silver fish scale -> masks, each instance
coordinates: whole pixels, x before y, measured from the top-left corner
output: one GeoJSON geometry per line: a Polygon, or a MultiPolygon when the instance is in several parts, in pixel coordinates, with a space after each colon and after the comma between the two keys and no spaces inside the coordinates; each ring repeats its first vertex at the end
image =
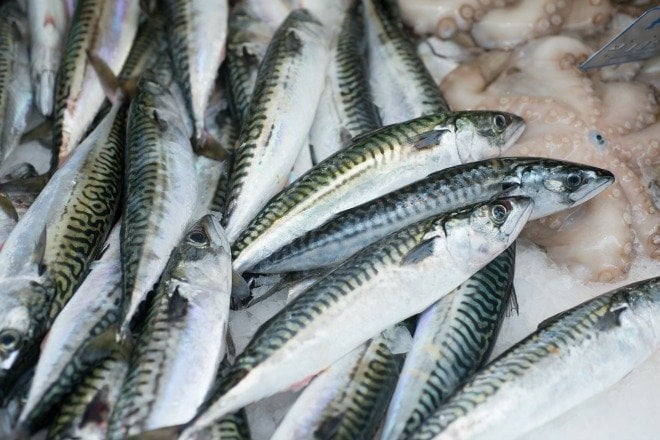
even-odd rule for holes
{"type": "Polygon", "coordinates": [[[339,179],[352,169],[366,163],[374,165],[388,160],[388,156],[402,151],[407,140],[440,124],[449,123],[454,117],[453,113],[429,116],[409,121],[404,124],[398,124],[384,127],[370,133],[366,136],[356,138],[351,146],[338,152],[324,161],[302,176],[273,198],[255,218],[239,237],[232,248],[234,258],[264,231],[302,202],[319,193],[322,188],[329,188],[333,182],[339,179]]]}
{"type": "Polygon", "coordinates": [[[420,428],[409,438],[418,440],[434,438],[459,418],[464,416],[494,395],[510,380],[523,376],[543,359],[555,357],[561,352],[580,345],[584,341],[597,338],[598,334],[610,328],[617,327],[619,311],[629,306],[633,294],[640,293],[649,296],[651,301],[657,302],[660,288],[660,277],[638,282],[604,294],[583,303],[551,319],[551,323],[538,330],[512,347],[466,382],[447,402],[422,423],[420,428]]]}
{"type": "MultiPolygon", "coordinates": [[[[438,350],[437,354],[424,352],[426,359],[434,359],[434,370],[424,371],[427,376],[421,376],[421,372],[403,370],[401,378],[407,373],[412,376],[408,381],[402,382],[402,395],[412,391],[411,381],[426,379],[416,405],[406,421],[404,430],[399,438],[410,436],[451,394],[460,383],[476,371],[487,360],[497,336],[512,292],[515,260],[515,245],[513,245],[435,305],[433,313],[434,320],[443,319],[440,324],[431,326],[437,332],[433,339],[433,346],[438,350]]],[[[418,327],[417,331],[429,331],[424,328],[418,327]]],[[[409,360],[415,351],[411,351],[408,356],[409,360]]]]}

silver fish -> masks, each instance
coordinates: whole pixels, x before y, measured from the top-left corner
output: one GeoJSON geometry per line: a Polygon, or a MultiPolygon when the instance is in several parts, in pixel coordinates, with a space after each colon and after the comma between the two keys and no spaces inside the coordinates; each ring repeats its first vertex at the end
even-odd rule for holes
{"type": "Polygon", "coordinates": [[[205,215],[191,227],[172,254],[151,304],[132,358],[128,375],[111,421],[110,438],[125,438],[163,427],[186,423],[192,418],[212,384],[225,351],[224,343],[227,326],[231,288],[231,265],[229,244],[217,219],[212,215],[205,215]]]}
{"type": "Polygon", "coordinates": [[[458,164],[498,156],[518,139],[524,129],[524,121],[513,114],[494,112],[454,112],[427,116],[384,127],[356,138],[349,147],[334,154],[319,164],[272,199],[268,203],[233,244],[234,269],[243,272],[295,238],[320,225],[338,213],[411,183],[428,174],[458,164]]]}
{"type": "Polygon", "coordinates": [[[468,204],[486,201],[501,195],[518,195],[527,196],[534,199],[534,209],[531,219],[537,219],[577,205],[590,199],[608,187],[614,180],[614,176],[608,171],[585,165],[542,158],[499,158],[460,165],[431,174],[427,177],[381,197],[339,213],[322,225],[295,239],[249,269],[251,272],[272,273],[307,270],[324,267],[334,266],[367,245],[406,225],[430,216],[457,209],[468,204]]]}
{"type": "Polygon", "coordinates": [[[320,100],[310,132],[313,164],[318,163],[337,151],[349,145],[352,138],[363,133],[377,129],[381,126],[380,118],[371,96],[366,74],[363,45],[364,38],[361,20],[357,11],[358,1],[346,12],[339,32],[333,41],[326,85],[320,100]]]}
{"type": "Polygon", "coordinates": [[[53,102],[55,94],[55,82],[60,63],[65,38],[67,33],[72,12],[72,0],[27,0],[27,9],[31,39],[30,57],[31,65],[31,78],[34,85],[34,100],[40,112],[45,116],[50,116],[53,110],[53,102]]]}
{"type": "Polygon", "coordinates": [[[85,276],[88,268],[102,245],[113,222],[122,184],[121,170],[123,158],[126,105],[117,102],[66,164],[55,173],[11,233],[0,252],[0,380],[34,348],[85,276]]]}
{"type": "Polygon", "coordinates": [[[416,117],[450,110],[441,94],[437,85],[417,54],[414,46],[403,33],[398,17],[394,17],[392,2],[379,0],[362,0],[363,12],[368,45],[369,70],[371,90],[375,103],[378,108],[383,124],[392,124],[416,117]]]}
{"type": "Polygon", "coordinates": [[[19,420],[24,430],[33,430],[36,421],[43,416],[62,400],[65,395],[71,392],[77,381],[86,375],[89,364],[81,359],[81,355],[87,348],[91,340],[118,323],[121,307],[121,268],[119,235],[120,225],[115,225],[105,245],[102,257],[93,263],[89,273],[72,298],[62,310],[54,322],[43,345],[29,392],[19,420]]]}
{"type": "Polygon", "coordinates": [[[191,122],[186,116],[184,99],[174,80],[168,55],[164,52],[154,67],[143,74],[138,85],[137,95],[131,102],[128,116],[125,177],[126,181],[124,207],[122,221],[122,262],[124,277],[124,297],[122,333],[127,334],[130,322],[138,307],[157,281],[165,267],[170,254],[185,232],[186,227],[194,212],[197,195],[194,160],[190,138],[192,134],[191,122]]]}
{"type": "Polygon", "coordinates": [[[48,440],[67,439],[106,440],[109,418],[119,397],[121,386],[128,369],[128,355],[125,350],[115,350],[97,364],[63,401],[48,428],[48,440]]]}
{"type": "Polygon", "coordinates": [[[104,103],[105,97],[101,81],[88,58],[88,52],[100,57],[116,76],[119,73],[128,55],[138,27],[139,2],[135,0],[78,0],[67,37],[55,86],[54,120],[53,133],[53,147],[58,154],[53,157],[53,161],[63,163],[71,153],[75,149],[104,103]]]}
{"type": "Polygon", "coordinates": [[[467,279],[510,245],[524,225],[532,210],[531,199],[517,197],[499,199],[494,202],[470,207],[446,216],[435,217],[407,227],[364,249],[301,294],[260,328],[244,351],[237,358],[210,399],[207,407],[197,415],[187,430],[197,430],[246,405],[284,390],[327,367],[371,337],[406,318],[422,311],[467,279]]]}
{"type": "Polygon", "coordinates": [[[619,288],[587,301],[541,324],[539,329],[510,349],[473,376],[409,438],[414,439],[488,439],[515,438],[554,418],[586,399],[606,389],[616,383],[657,350],[660,339],[660,278],[656,277],[619,288]]]}
{"type": "Polygon", "coordinates": [[[3,17],[0,21],[0,164],[2,164],[18,145],[27,123],[27,117],[32,104],[32,87],[29,74],[29,69],[27,21],[25,15],[20,11],[15,3],[10,2],[0,7],[0,13],[3,17]]]}
{"type": "Polygon", "coordinates": [[[328,49],[325,44],[322,25],[304,10],[295,10],[286,19],[275,34],[260,68],[255,88],[250,103],[250,108],[239,138],[225,218],[228,240],[232,243],[269,199],[287,184],[288,175],[294,162],[306,140],[323,87],[328,56],[328,49]]]}
{"type": "Polygon", "coordinates": [[[409,344],[410,340],[410,333],[403,325],[397,325],[350,352],[314,378],[297,399],[277,428],[271,439],[276,440],[314,438],[373,438],[383,416],[403,363],[403,354],[401,350],[402,339],[409,344]]]}
{"type": "Polygon", "coordinates": [[[225,57],[225,43],[227,32],[228,0],[165,0],[163,4],[167,20],[167,34],[175,75],[186,100],[186,105],[193,121],[195,145],[203,144],[205,138],[204,117],[209,99],[213,90],[218,70],[225,57]]]}
{"type": "Polygon", "coordinates": [[[421,314],[417,323],[412,347],[407,356],[389,407],[382,435],[382,440],[405,438],[417,429],[424,419],[431,415],[458,386],[487,360],[494,344],[512,295],[515,258],[515,244],[450,293],[421,314]]]}

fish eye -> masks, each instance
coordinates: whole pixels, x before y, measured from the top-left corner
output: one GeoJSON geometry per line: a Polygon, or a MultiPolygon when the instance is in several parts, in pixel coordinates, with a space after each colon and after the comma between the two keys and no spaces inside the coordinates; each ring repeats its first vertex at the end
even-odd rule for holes
{"type": "Polygon", "coordinates": [[[188,241],[195,245],[200,246],[206,245],[210,242],[208,238],[204,232],[200,230],[193,230],[188,236],[188,241]]]}
{"type": "Polygon", "coordinates": [[[491,207],[490,213],[490,217],[491,221],[497,225],[502,225],[508,216],[509,210],[504,204],[497,204],[491,207]]]}
{"type": "Polygon", "coordinates": [[[582,182],[582,176],[577,172],[572,172],[566,176],[565,183],[568,188],[568,189],[573,190],[577,189],[582,182]]]}
{"type": "Polygon", "coordinates": [[[501,114],[494,115],[493,122],[495,126],[495,127],[501,130],[505,129],[506,124],[506,120],[505,116],[501,114]]]}
{"type": "Polygon", "coordinates": [[[5,351],[10,351],[14,349],[18,343],[19,339],[17,334],[13,331],[5,331],[0,337],[0,345],[5,351]]]}

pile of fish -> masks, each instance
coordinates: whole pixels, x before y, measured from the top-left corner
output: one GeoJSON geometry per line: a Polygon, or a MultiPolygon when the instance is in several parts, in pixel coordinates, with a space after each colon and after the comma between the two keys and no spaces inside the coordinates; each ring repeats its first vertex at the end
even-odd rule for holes
{"type": "Polygon", "coordinates": [[[547,321],[536,332],[484,367],[505,314],[512,308],[515,240],[527,221],[572,208],[596,196],[615,180],[609,170],[544,158],[505,157],[526,126],[520,116],[496,111],[451,111],[417,55],[392,3],[385,1],[228,2],[224,0],[76,0],[74,9],[67,0],[0,2],[0,197],[2,201],[0,268],[0,438],[158,438],[213,439],[250,438],[243,407],[288,389],[305,388],[272,437],[279,439],[340,438],[450,438],[513,438],[552,418],[624,377],[660,345],[660,285],[657,277],[606,293],[547,321]],[[288,292],[287,305],[261,326],[243,351],[237,354],[230,335],[233,310],[268,300],[277,292],[288,292]],[[51,150],[45,174],[15,156],[28,143],[36,140],[51,150]]]}

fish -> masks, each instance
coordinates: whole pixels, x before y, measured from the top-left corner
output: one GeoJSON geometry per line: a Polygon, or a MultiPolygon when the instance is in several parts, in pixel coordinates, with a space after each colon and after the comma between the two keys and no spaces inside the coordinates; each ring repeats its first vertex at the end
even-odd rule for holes
{"type": "Polygon", "coordinates": [[[255,265],[247,269],[252,273],[274,273],[307,270],[334,266],[367,245],[403,226],[433,215],[459,208],[468,204],[485,201],[501,195],[524,195],[534,199],[533,220],[576,206],[594,197],[614,182],[614,175],[606,170],[586,165],[543,158],[527,158],[505,157],[463,164],[430,174],[425,178],[378,198],[338,213],[322,225],[298,237],[255,265]]]}
{"type": "Polygon", "coordinates": [[[118,82],[126,89],[130,91],[136,86],[140,76],[144,71],[153,65],[159,55],[165,48],[166,41],[163,15],[157,11],[154,11],[139,25],[128,55],[117,77],[118,82]]]}
{"type": "Polygon", "coordinates": [[[260,327],[246,348],[237,358],[203,408],[183,432],[200,429],[248,404],[285,390],[324,369],[373,336],[406,318],[422,311],[463,282],[511,244],[524,225],[534,205],[530,198],[512,197],[466,208],[448,215],[430,218],[402,229],[362,250],[298,296],[273,317],[260,327]]]}
{"type": "Polygon", "coordinates": [[[218,70],[225,57],[225,43],[227,35],[228,7],[228,0],[164,0],[163,5],[166,18],[167,34],[174,73],[185,98],[186,107],[193,121],[193,146],[204,144],[206,135],[204,128],[204,116],[209,99],[213,90],[218,70]]]}
{"type": "Polygon", "coordinates": [[[125,191],[121,235],[124,303],[123,308],[121,330],[123,336],[128,335],[131,321],[139,306],[156,283],[165,267],[171,252],[181,239],[194,212],[197,195],[194,158],[190,141],[193,131],[191,120],[187,117],[183,95],[175,83],[168,54],[163,52],[154,67],[143,74],[138,84],[137,93],[130,105],[127,126],[125,174],[125,191]]]}
{"type": "Polygon", "coordinates": [[[128,369],[128,355],[127,350],[114,350],[94,367],[88,374],[63,401],[48,428],[47,439],[65,439],[106,440],[109,419],[118,400],[121,386],[128,369]]]}
{"type": "Polygon", "coordinates": [[[30,75],[34,88],[34,101],[40,113],[45,116],[50,116],[53,110],[56,75],[59,69],[65,39],[69,26],[73,2],[66,0],[54,0],[50,1],[34,0],[28,0],[26,3],[29,22],[29,30],[31,38],[30,51],[30,75]]]}
{"type": "Polygon", "coordinates": [[[106,116],[81,144],[64,166],[55,172],[37,198],[20,220],[5,242],[0,255],[0,383],[7,379],[21,363],[21,359],[26,359],[83,280],[91,263],[96,257],[113,223],[123,182],[121,170],[123,162],[126,104],[120,100],[114,103],[106,116]]]}
{"type": "Polygon", "coordinates": [[[320,162],[335,152],[349,145],[351,140],[358,135],[380,128],[381,124],[380,117],[371,97],[364,61],[364,38],[362,24],[357,9],[359,2],[353,2],[352,6],[345,14],[338,33],[333,41],[326,84],[321,97],[310,132],[310,139],[313,165],[320,162]]]}
{"type": "Polygon", "coordinates": [[[19,220],[19,216],[10,197],[7,193],[0,192],[0,249],[19,220]]]}
{"type": "MultiPolygon", "coordinates": [[[[23,431],[34,432],[48,415],[78,384],[98,362],[98,354],[83,356],[97,337],[118,324],[121,308],[122,292],[121,288],[120,225],[116,224],[111,232],[105,244],[102,256],[91,264],[90,272],[54,321],[42,346],[40,356],[25,404],[19,418],[19,423],[23,431]]],[[[101,357],[106,356],[104,352],[101,357]]]]}
{"type": "Polygon", "coordinates": [[[418,319],[412,346],[407,356],[390,403],[382,435],[382,439],[406,438],[449,397],[462,381],[477,371],[488,358],[497,337],[503,319],[512,298],[515,257],[515,248],[514,244],[450,293],[422,313],[418,319]]]}
{"type": "Polygon", "coordinates": [[[115,76],[119,73],[129,53],[138,28],[139,2],[134,0],[78,0],[76,5],[67,36],[55,85],[53,140],[54,154],[52,158],[51,168],[63,163],[78,145],[103,105],[105,98],[102,82],[89,59],[88,52],[101,58],[115,76]]]}
{"type": "Polygon", "coordinates": [[[237,144],[235,161],[231,176],[231,186],[224,219],[228,238],[231,244],[268,200],[287,184],[288,175],[307,137],[323,87],[329,52],[322,25],[303,8],[292,11],[275,33],[260,68],[251,100],[247,118],[241,130],[237,144]]]}
{"type": "Polygon", "coordinates": [[[516,115],[497,112],[468,111],[451,113],[439,113],[384,127],[357,137],[348,147],[327,158],[270,200],[233,244],[233,263],[235,271],[242,273],[292,240],[325,222],[338,213],[411,183],[428,174],[457,164],[498,156],[518,139],[525,127],[524,121],[516,115]]]}
{"type": "Polygon", "coordinates": [[[19,144],[27,123],[27,117],[32,105],[32,86],[30,80],[30,64],[28,52],[29,37],[27,27],[27,20],[25,15],[14,2],[8,2],[0,8],[3,18],[0,22],[0,166],[6,160],[19,144]]]}
{"type": "Polygon", "coordinates": [[[373,97],[383,123],[387,125],[426,115],[450,110],[433,78],[418,55],[412,43],[403,32],[396,8],[392,1],[376,0],[361,0],[366,33],[369,71],[369,80],[373,97]]]}
{"type": "Polygon", "coordinates": [[[160,428],[188,422],[194,415],[214,381],[220,362],[225,354],[225,338],[227,327],[231,289],[231,271],[230,248],[219,222],[213,215],[205,215],[190,228],[172,254],[151,303],[130,363],[129,372],[110,423],[109,439],[122,439],[160,428]]]}
{"type": "Polygon", "coordinates": [[[347,354],[313,379],[289,410],[271,438],[275,440],[302,438],[373,438],[379,426],[403,363],[402,340],[409,345],[411,337],[409,331],[402,325],[398,325],[384,331],[376,337],[347,354]]]}
{"type": "Polygon", "coordinates": [[[541,324],[539,329],[515,345],[470,378],[408,438],[414,439],[497,438],[515,438],[554,418],[578,404],[615,384],[657,350],[660,340],[660,276],[628,285],[600,295],[558,315],[541,324]]]}
{"type": "Polygon", "coordinates": [[[242,2],[233,6],[229,16],[226,60],[223,68],[231,112],[240,130],[246,120],[251,97],[257,77],[258,71],[274,32],[270,27],[251,14],[248,6],[242,2]]]}

